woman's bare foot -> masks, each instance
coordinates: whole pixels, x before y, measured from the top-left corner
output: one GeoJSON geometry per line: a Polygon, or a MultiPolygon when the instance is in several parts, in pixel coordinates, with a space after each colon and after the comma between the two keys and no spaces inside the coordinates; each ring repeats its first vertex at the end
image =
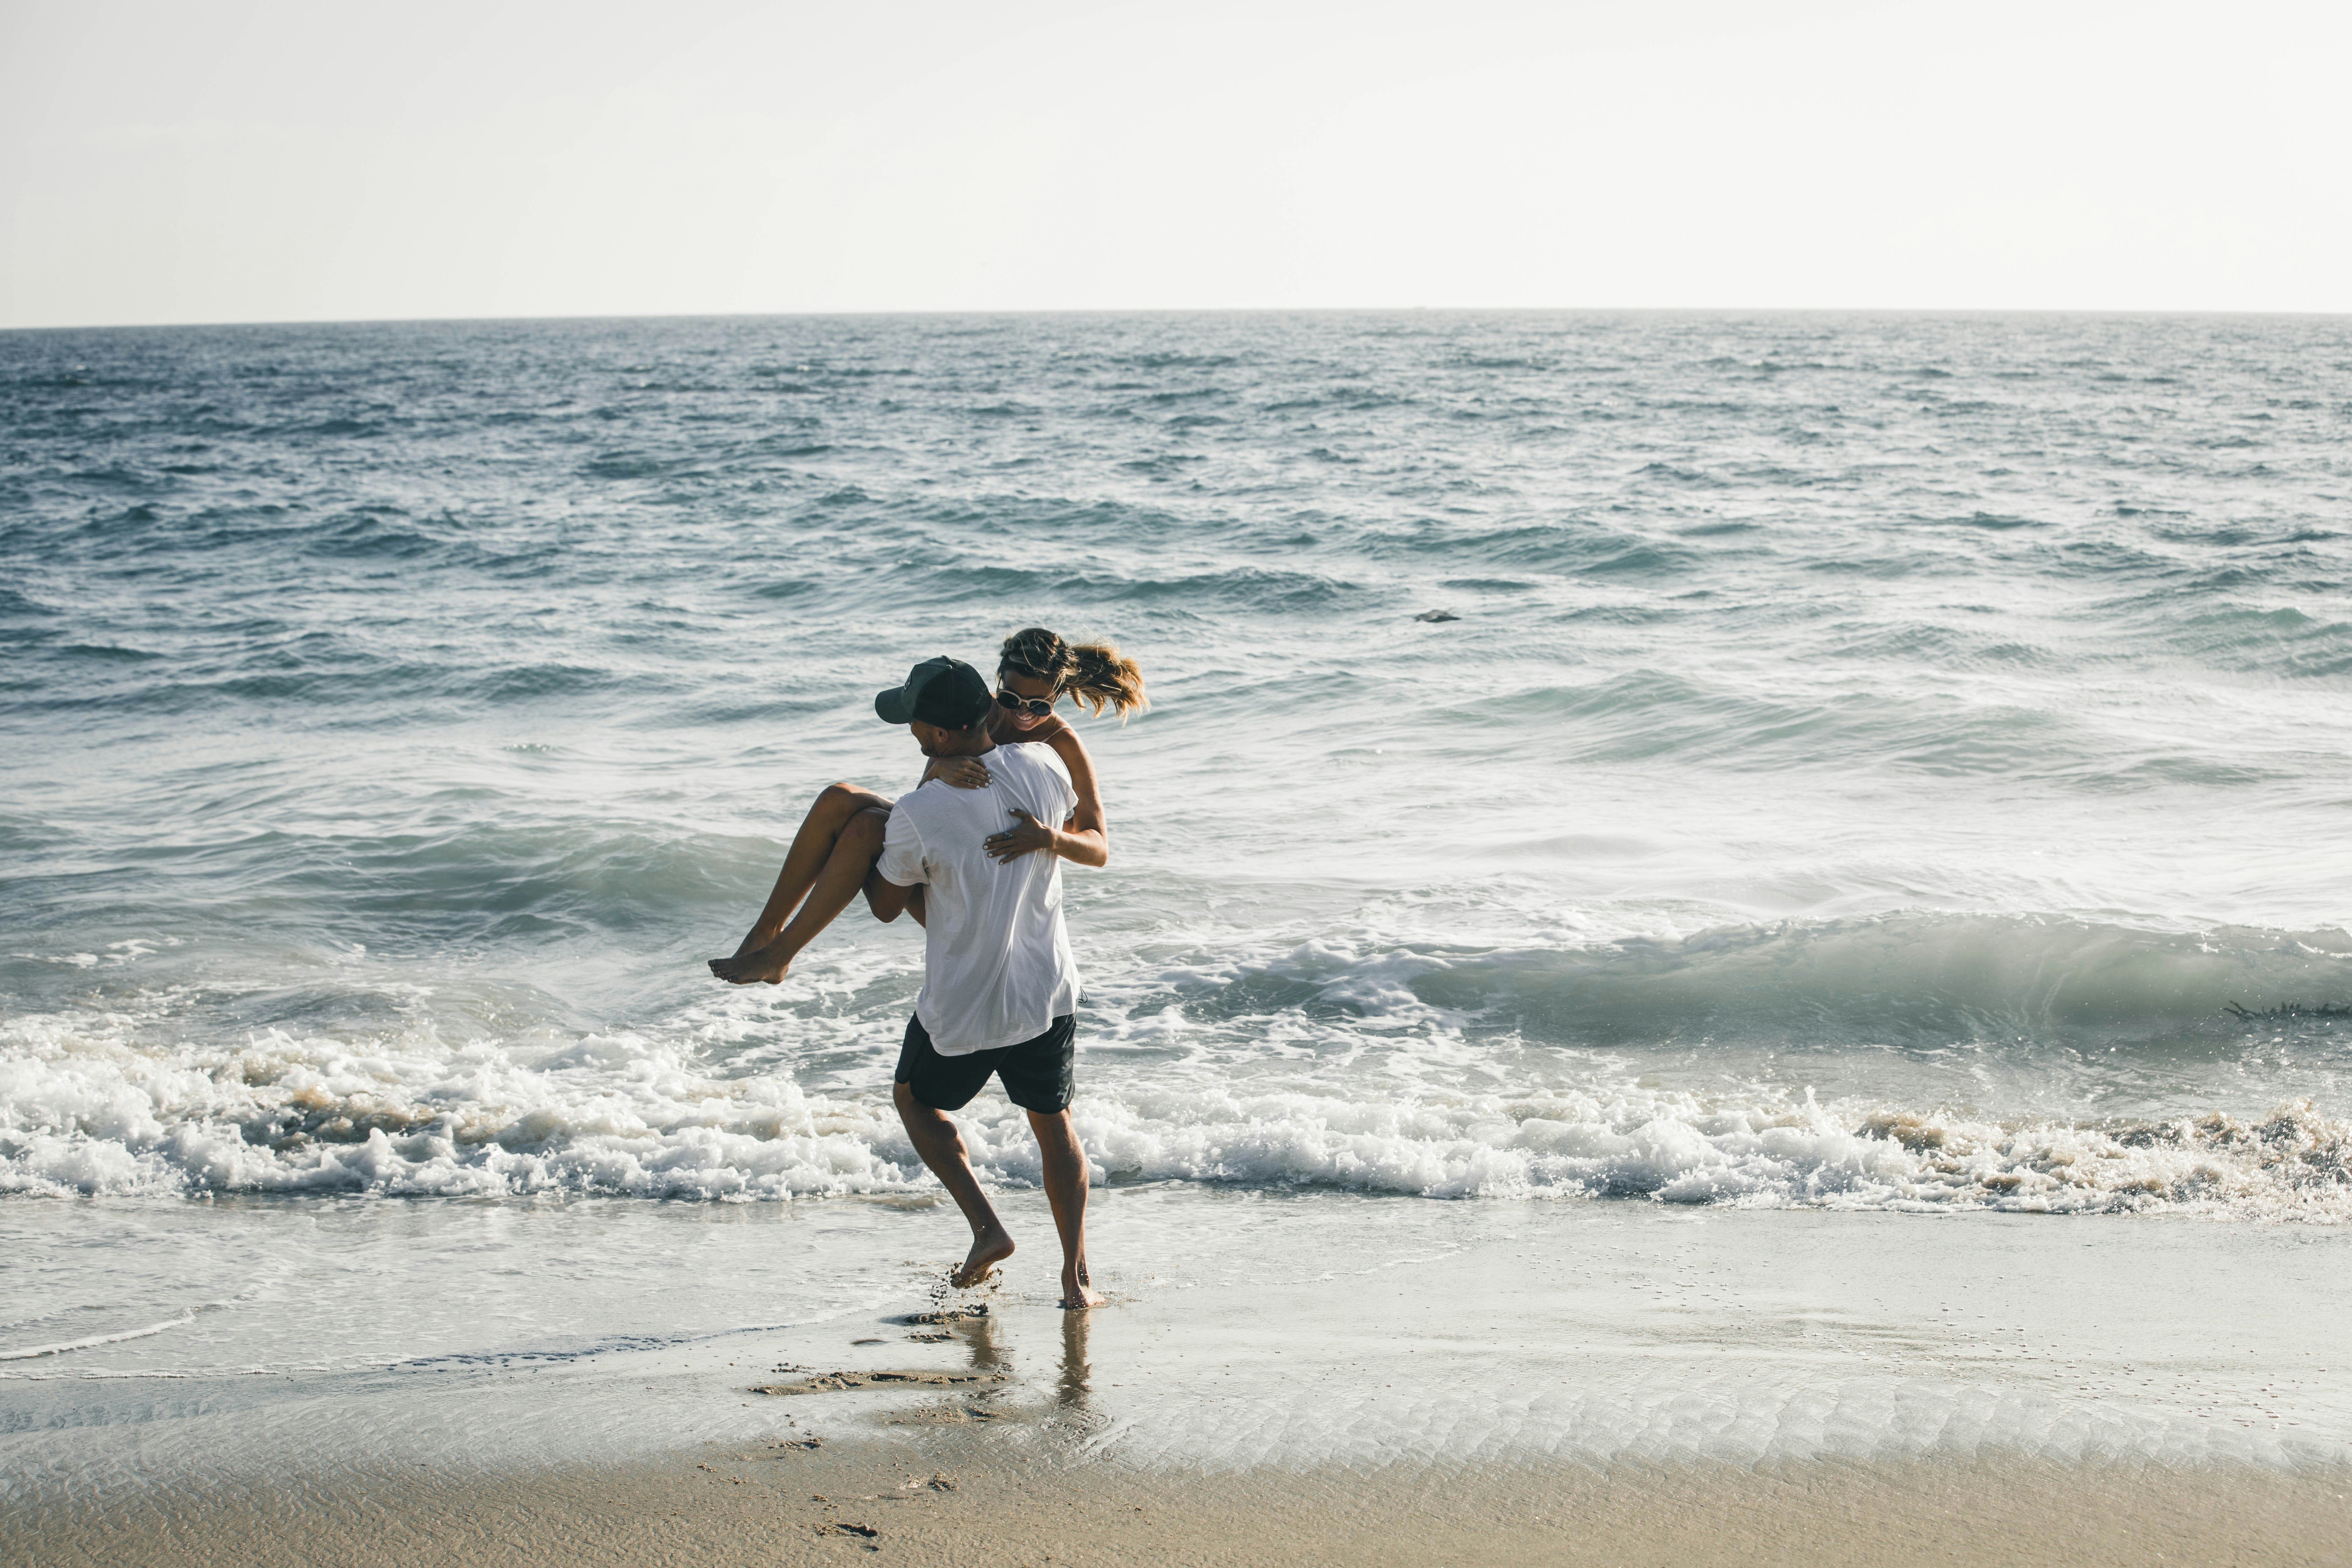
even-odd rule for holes
{"type": "Polygon", "coordinates": [[[1086,1266],[1081,1262],[1065,1268],[1063,1276],[1063,1297],[1058,1304],[1067,1310],[1085,1310],[1101,1303],[1104,1299],[1091,1289],[1086,1266]]]}
{"type": "Polygon", "coordinates": [[[1010,1235],[1000,1226],[992,1226],[977,1234],[964,1264],[950,1276],[950,1282],[956,1289],[968,1289],[985,1281],[993,1271],[994,1265],[1013,1254],[1015,1246],[1010,1235]]]}
{"type": "Polygon", "coordinates": [[[790,955],[780,952],[772,943],[759,949],[723,959],[708,960],[708,966],[716,976],[731,984],[779,983],[789,970],[790,955]]]}

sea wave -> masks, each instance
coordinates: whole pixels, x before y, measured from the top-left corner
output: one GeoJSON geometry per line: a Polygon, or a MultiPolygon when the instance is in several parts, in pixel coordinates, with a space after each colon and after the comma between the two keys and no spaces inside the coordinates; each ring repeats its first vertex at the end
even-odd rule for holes
{"type": "MultiPolygon", "coordinates": [[[[1139,1007],[1105,1029],[1075,1113],[1099,1181],[1321,1186],[1447,1199],[1582,1198],[1909,1211],[2186,1212],[2235,1218],[2352,1221],[2352,1125],[2304,1098],[2247,1118],[2214,1111],[2073,1119],[1735,1081],[1676,1088],[1605,1053],[1583,1058],[1569,1079],[1522,1073],[1443,1026],[1402,1045],[1423,1059],[1423,1071],[1266,1072],[1286,1049],[1267,1015],[1339,1011],[1325,1033],[1400,1028],[1431,986],[1388,957],[1331,965],[1311,994],[1234,974],[1222,1020],[1213,1006],[1139,1007]],[[1259,1071],[1226,1072],[1182,1037],[1234,1023],[1256,1041],[1259,1071]]],[[[886,1064],[877,1058],[811,1088],[781,1063],[765,1071],[723,1047],[740,1031],[717,1021],[671,1033],[535,1031],[529,1038],[447,1035],[429,1022],[332,1037],[268,1026],[234,1042],[171,1043],[152,1015],[64,1013],[17,1016],[0,1026],[0,1193],[65,1195],[345,1193],[492,1198],[558,1195],[742,1201],[899,1192],[927,1184],[887,1099],[886,1064]]],[[[1024,1116],[990,1092],[961,1118],[975,1163],[993,1181],[1034,1184],[1040,1174],[1024,1116]]],[[[802,1021],[803,1056],[876,1035],[871,1018],[840,1015],[802,1021]]]]}
{"type": "MultiPolygon", "coordinates": [[[[1585,946],[1425,953],[1407,982],[1415,995],[1434,1006],[1508,1024],[1532,1038],[1590,1045],[1707,1038],[1867,1043],[2032,1040],[2037,1047],[2071,1038],[2170,1040],[2225,1025],[2231,1005],[2256,1009],[2352,997],[2352,938],[2341,930],[2165,932],[2063,918],[1916,914],[1711,929],[1681,938],[1622,938],[1585,946]]],[[[1380,961],[1394,975],[1395,954],[1380,961]]]]}

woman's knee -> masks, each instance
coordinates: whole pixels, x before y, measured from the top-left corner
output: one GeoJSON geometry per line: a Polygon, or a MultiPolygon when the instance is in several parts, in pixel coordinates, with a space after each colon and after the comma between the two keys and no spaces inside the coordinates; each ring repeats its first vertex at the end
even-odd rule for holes
{"type": "Polygon", "coordinates": [[[845,782],[836,782],[822,790],[813,804],[808,815],[809,820],[837,832],[863,811],[879,808],[887,811],[891,804],[887,798],[845,782]]]}
{"type": "Polygon", "coordinates": [[[835,782],[821,791],[814,804],[814,812],[842,819],[845,819],[870,803],[868,793],[845,782],[835,782]]]}

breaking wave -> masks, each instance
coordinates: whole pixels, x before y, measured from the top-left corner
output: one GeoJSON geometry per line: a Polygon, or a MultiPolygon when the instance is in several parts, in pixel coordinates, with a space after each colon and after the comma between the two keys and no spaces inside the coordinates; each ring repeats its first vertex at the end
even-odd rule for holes
{"type": "MultiPolygon", "coordinates": [[[[1915,1211],[2129,1212],[2170,1209],[2242,1218],[2352,1219],[2352,1125],[2300,1099],[2246,1121],[2218,1112],[2079,1121],[2016,1117],[1749,1084],[1708,1090],[1664,1088],[1604,1056],[1573,1065],[1563,1082],[1481,1091],[1367,1069],[1334,1083],[1218,1074],[1211,1053],[1154,1073],[1103,1061],[1076,1110],[1099,1180],[1321,1186],[1441,1198],[1646,1198],[1663,1202],[1915,1211]]],[[[344,1194],[759,1200],[895,1192],[928,1184],[889,1104],[878,1062],[871,1088],[810,1089],[784,1072],[735,1072],[707,1058],[706,1043],[616,1032],[533,1043],[446,1042],[429,1029],[356,1043],[267,1031],[239,1045],[142,1047],[124,1016],[47,1014],[0,1026],[0,1193],[36,1194],[344,1194]]],[[[1021,1112],[989,1093],[964,1116],[974,1163],[998,1181],[1035,1182],[1036,1153],[1021,1112]]],[[[1113,1036],[1131,1045],[1168,1027],[1156,1014],[1113,1036]]]]}

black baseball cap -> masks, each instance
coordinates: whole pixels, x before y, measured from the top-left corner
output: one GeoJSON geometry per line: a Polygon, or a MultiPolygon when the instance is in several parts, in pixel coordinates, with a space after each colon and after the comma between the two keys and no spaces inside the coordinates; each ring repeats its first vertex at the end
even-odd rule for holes
{"type": "Polygon", "coordinates": [[[986,714],[992,700],[987,682],[972,666],[948,656],[938,656],[914,666],[903,686],[877,693],[874,708],[882,721],[898,726],[917,721],[952,730],[964,730],[986,714]]]}

